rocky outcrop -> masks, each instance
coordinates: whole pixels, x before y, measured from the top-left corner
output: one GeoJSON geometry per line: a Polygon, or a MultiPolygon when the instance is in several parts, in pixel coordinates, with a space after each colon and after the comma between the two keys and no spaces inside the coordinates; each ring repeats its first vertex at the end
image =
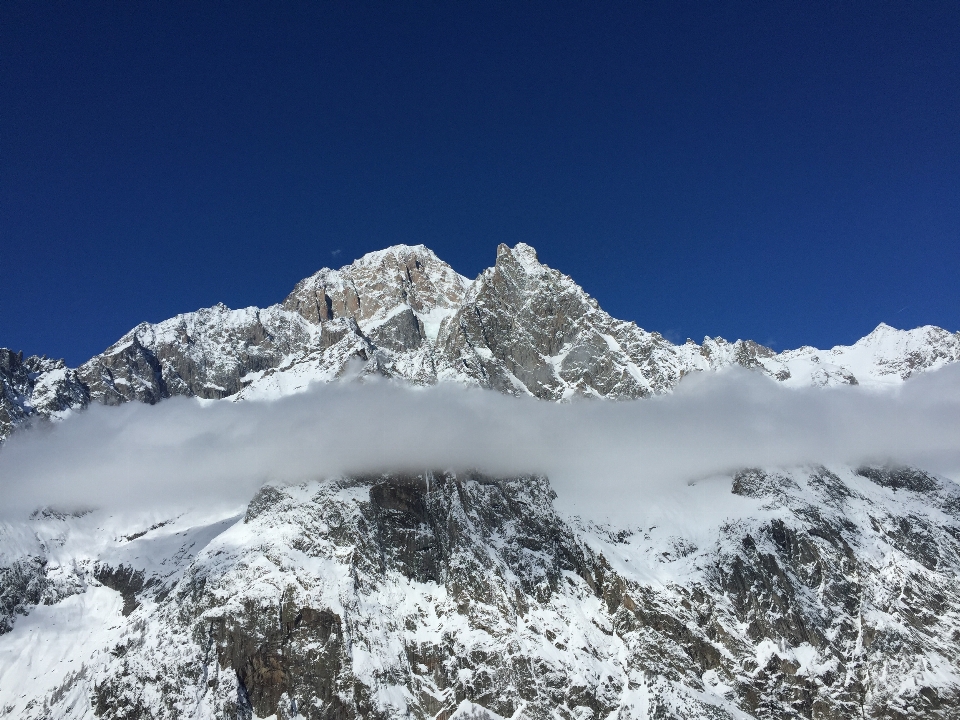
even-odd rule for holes
{"type": "Polygon", "coordinates": [[[103,585],[120,593],[123,599],[122,615],[128,616],[140,605],[136,596],[152,583],[151,581],[145,582],[145,573],[128,565],[120,565],[115,567],[98,563],[94,566],[93,577],[103,585]]]}
{"type": "Polygon", "coordinates": [[[301,281],[281,304],[282,309],[296,312],[312,324],[343,317],[351,318],[361,326],[372,325],[389,318],[397,311],[408,308],[418,316],[429,316],[434,313],[452,310],[459,306],[469,281],[457,273],[428,249],[420,246],[397,246],[369,254],[354,263],[339,270],[324,269],[301,281]]]}
{"type": "Polygon", "coordinates": [[[108,405],[131,400],[153,403],[174,394],[216,399],[236,394],[244,387],[244,378],[276,368],[286,356],[315,348],[319,338],[318,333],[299,318],[271,309],[230,310],[222,305],[180,316],[156,325],[141,324],[105,352],[79,367],[79,377],[89,386],[91,397],[108,405]]]}
{"type": "Polygon", "coordinates": [[[84,407],[89,400],[89,392],[74,370],[67,368],[63,360],[54,360],[44,357],[32,356],[25,359],[22,354],[0,347],[0,439],[7,436],[14,428],[34,418],[56,418],[73,408],[84,407]]]}
{"type": "Polygon", "coordinates": [[[46,574],[46,559],[40,555],[16,561],[5,567],[0,568],[0,635],[11,630],[17,614],[25,614],[31,606],[42,604],[50,584],[46,574]]]}
{"type": "Polygon", "coordinates": [[[35,605],[53,605],[68,597],[84,592],[86,588],[86,583],[83,577],[72,569],[67,569],[60,567],[50,568],[48,558],[41,552],[34,555],[28,555],[0,565],[0,636],[12,629],[18,615],[26,615],[35,605]]]}

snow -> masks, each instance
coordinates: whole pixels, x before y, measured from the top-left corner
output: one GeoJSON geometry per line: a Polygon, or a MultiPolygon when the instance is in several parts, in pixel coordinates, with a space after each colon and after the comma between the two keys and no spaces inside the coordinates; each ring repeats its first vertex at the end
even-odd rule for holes
{"type": "Polygon", "coordinates": [[[513,257],[526,274],[536,276],[544,274],[547,268],[538,261],[536,250],[531,246],[525,243],[520,242],[510,251],[513,257]]]}
{"type": "Polygon", "coordinates": [[[403,305],[398,305],[391,308],[379,312],[371,318],[363,321],[360,325],[361,330],[367,333],[386,323],[410,308],[403,305]]]}
{"type": "MultiPolygon", "coordinates": [[[[473,652],[537,659],[572,682],[598,686],[609,681],[620,698],[619,719],[647,717],[652,697],[681,708],[698,701],[746,718],[729,700],[735,691],[729,678],[712,669],[678,684],[629,667],[639,635],[617,634],[612,614],[578,574],[566,572],[561,589],[542,602],[530,597],[527,612],[510,615],[505,598],[477,597],[463,609],[441,584],[415,582],[394,573],[374,587],[353,561],[358,547],[336,543],[328,521],[310,515],[317,496],[357,517],[368,498],[364,489],[310,483],[284,490],[286,504],[253,523],[242,522],[243,507],[194,509],[173,517],[147,512],[89,513],[82,516],[41,516],[28,522],[0,525],[0,566],[41,555],[54,588],[50,604],[31,607],[0,640],[0,716],[23,717],[52,694],[79,717],[89,715],[83,688],[92,669],[107,667],[110,650],[136,622],[151,617],[155,634],[165,630],[163,608],[148,597],[129,619],[121,617],[122,597],[92,580],[94,563],[129,567],[174,588],[192,571],[203,575],[206,591],[219,603],[203,612],[205,620],[237,614],[245,602],[272,603],[291,587],[303,601],[341,614],[355,677],[375,688],[375,703],[395,715],[404,715],[415,699],[396,679],[406,673],[406,649],[412,644],[439,647],[448,641],[461,657],[473,652]]],[[[869,572],[855,580],[865,586],[854,652],[864,654],[863,626],[905,642],[917,632],[903,620],[903,588],[913,581],[948,587],[957,577],[956,567],[929,569],[892,540],[905,517],[911,526],[952,527],[953,518],[929,497],[879,486],[847,467],[829,467],[849,494],[838,500],[811,482],[811,468],[768,468],[782,486],[752,497],[732,494],[729,474],[702,478],[682,487],[654,488],[629,510],[629,522],[579,519],[573,498],[561,496],[556,505],[586,551],[602,558],[633,593],[639,587],[676,613],[690,633],[701,638],[703,628],[679,610],[688,588],[705,585],[722,560],[742,553],[738,538],[749,533],[771,556],[777,552],[761,529],[776,519],[792,532],[804,526],[797,508],[811,509],[857,539],[850,545],[869,572]]],[[[398,245],[366,256],[339,271],[323,269],[308,281],[345,288],[360,271],[376,274],[385,262],[415,253],[431,263],[424,271],[435,292],[414,302],[387,284],[369,298],[371,313],[359,326],[367,332],[410,308],[420,317],[428,343],[409,353],[375,349],[351,332],[330,347],[320,346],[321,327],[279,306],[233,310],[221,305],[135,328],[104,354],[115,356],[139,342],[146,347],[175,343],[195,364],[230,370],[250,347],[229,334],[260,323],[282,349],[276,366],[245,374],[233,400],[270,401],[381,363],[399,377],[422,382],[476,382],[443,362],[437,350],[451,318],[493,274],[486,270],[472,285],[423,246],[398,245]]],[[[571,280],[538,263],[534,249],[522,243],[507,250],[526,275],[584,308],[578,337],[541,361],[554,375],[561,400],[573,396],[573,382],[560,376],[578,342],[596,341],[628,388],[667,393],[686,372],[722,370],[755,345],[712,338],[676,346],[634,324],[611,319],[571,280]]],[[[855,344],[826,350],[804,347],[775,354],[761,348],[756,358],[761,370],[792,388],[857,384],[877,391],[896,387],[912,376],[960,360],[960,335],[930,326],[901,331],[883,323],[855,344]]],[[[808,641],[792,646],[780,638],[751,639],[729,609],[730,598],[715,597],[723,631],[737,642],[758,672],[776,657],[794,664],[798,675],[816,679],[839,666],[808,641]]],[[[960,687],[960,671],[946,652],[930,646],[922,653],[888,659],[890,692],[909,695],[922,687],[960,687]]],[[[38,376],[33,399],[52,398],[70,371],[59,367],[38,376]]],[[[451,716],[459,720],[501,717],[466,699],[451,716]]],[[[491,537],[488,548],[491,571],[508,574],[498,557],[499,540],[491,537]]],[[[810,589],[803,602],[825,614],[836,610],[821,607],[820,589],[810,589]]],[[[425,692],[452,704],[452,690],[432,688],[424,678],[425,692]]],[[[485,363],[504,362],[487,346],[472,348],[485,363]]],[[[518,395],[531,391],[513,372],[502,372],[518,395]]],[[[464,667],[455,676],[463,688],[475,682],[475,672],[464,667]]],[[[734,662],[731,647],[710,641],[725,662],[734,662]]],[[[944,627],[960,625],[950,614],[937,619],[944,627]]],[[[527,548],[530,559],[539,563],[545,556],[527,548]]],[[[125,377],[114,377],[117,387],[131,384],[125,377]]],[[[594,387],[576,391],[600,396],[594,387]]]]}
{"type": "Polygon", "coordinates": [[[425,312],[423,311],[416,313],[424,326],[424,333],[428,341],[432,344],[436,343],[443,321],[455,314],[455,308],[445,308],[439,306],[425,312]]]}
{"type": "MultiPolygon", "coordinates": [[[[364,372],[382,373],[421,385],[448,382],[480,386],[499,374],[516,392],[567,400],[576,395],[622,399],[671,392],[683,376],[693,372],[716,371],[744,361],[793,389],[855,384],[874,389],[894,388],[914,375],[960,361],[960,334],[929,326],[901,331],[883,323],[855,344],[823,350],[805,346],[777,353],[748,342],[705,337],[701,347],[691,342],[677,346],[631,322],[615,320],[570,278],[540,263],[533,248],[521,242],[514,247],[500,246],[498,254],[506,253],[526,277],[519,289],[522,303],[561,301],[570,310],[571,326],[563,329],[564,350],[545,353],[542,348],[521,348],[540,361],[529,373],[512,373],[511,337],[487,347],[483,338],[471,340],[473,349],[484,361],[482,370],[472,369],[445,353],[446,341],[460,328],[448,320],[471,307],[495,279],[495,268],[489,268],[471,283],[422,245],[397,245],[368,254],[338,270],[324,268],[300,283],[291,297],[301,297],[305,307],[316,303],[316,292],[324,288],[337,296],[336,320],[317,323],[280,304],[263,309],[252,307],[233,310],[222,304],[177,316],[156,324],[141,323],[105,352],[81,366],[80,373],[92,373],[106,386],[94,392],[152,396],[158,392],[152,372],[132,367],[115,372],[116,355],[129,350],[135,342],[160,359],[164,379],[173,394],[196,392],[239,399],[267,400],[303,392],[314,382],[329,383],[343,377],[350,362],[362,363],[364,372]],[[325,347],[324,333],[349,319],[367,333],[410,308],[422,322],[426,342],[409,350],[379,348],[351,330],[333,347],[325,347]],[[180,378],[182,368],[196,368],[200,377],[180,378]]],[[[31,389],[22,396],[11,390],[8,400],[26,415],[37,414],[57,419],[84,402],[72,369],[52,366],[38,374],[31,389]],[[61,390],[73,383],[76,397],[64,402],[61,390]]],[[[549,334],[558,329],[528,318],[535,327],[521,328],[518,337],[549,334]]]]}
{"type": "Polygon", "coordinates": [[[28,616],[18,618],[13,630],[0,638],[0,717],[20,717],[31,701],[41,698],[62,686],[69,676],[84,675],[121,637],[124,626],[121,610],[123,602],[119,593],[103,587],[90,587],[86,592],[69,597],[54,605],[35,607],[28,616]]]}
{"type": "Polygon", "coordinates": [[[450,716],[450,720],[505,720],[503,717],[479,705],[473,703],[465,699],[457,707],[454,713],[450,716]]]}
{"type": "Polygon", "coordinates": [[[381,265],[388,258],[401,258],[411,255],[417,255],[429,257],[431,259],[439,261],[434,252],[422,244],[415,245],[397,244],[380,250],[367,253],[353,263],[353,266],[368,266],[375,267],[381,265]]]}

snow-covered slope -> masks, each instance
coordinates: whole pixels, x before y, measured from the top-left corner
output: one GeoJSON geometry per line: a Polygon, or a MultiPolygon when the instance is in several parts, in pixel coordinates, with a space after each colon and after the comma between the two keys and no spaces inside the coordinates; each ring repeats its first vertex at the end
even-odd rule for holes
{"type": "Polygon", "coordinates": [[[44,600],[20,599],[0,637],[0,716],[23,718],[452,718],[746,718],[957,717],[960,707],[960,494],[955,485],[907,468],[812,467],[745,471],[653,496],[626,528],[597,525],[557,513],[548,481],[541,477],[496,478],[448,473],[347,478],[292,487],[266,486],[240,515],[112,518],[96,512],[79,517],[39,513],[27,524],[2,528],[4,608],[11,608],[11,568],[48,589],[44,600]]]}
{"type": "Polygon", "coordinates": [[[896,329],[881,323],[875,330],[851,346],[837,346],[826,352],[808,347],[784,352],[770,358],[761,358],[760,362],[771,375],[794,387],[845,384],[859,384],[875,386],[895,385],[922,371],[937,369],[960,359],[960,333],[950,333],[938,327],[926,326],[907,331],[896,329]]]}
{"type": "Polygon", "coordinates": [[[730,343],[717,337],[675,346],[659,334],[611,317],[569,277],[540,263],[533,248],[522,244],[498,247],[496,263],[471,283],[423,246],[400,245],[369,254],[340,270],[324,269],[300,282],[283,302],[265,309],[231,310],[222,305],[184,314],[157,324],[142,323],[101,354],[73,370],[58,362],[0,350],[0,439],[32,416],[57,418],[92,401],[111,404],[134,400],[152,403],[173,395],[242,399],[269,399],[301,391],[314,382],[328,382],[348,374],[375,373],[425,385],[448,380],[556,401],[578,395],[623,399],[669,392],[684,374],[738,365],[756,369],[792,387],[855,384],[880,386],[901,382],[914,374],[960,360],[960,334],[929,326],[901,332],[883,324],[852,346],[823,350],[807,347],[778,353],[749,340],[730,343]]]}

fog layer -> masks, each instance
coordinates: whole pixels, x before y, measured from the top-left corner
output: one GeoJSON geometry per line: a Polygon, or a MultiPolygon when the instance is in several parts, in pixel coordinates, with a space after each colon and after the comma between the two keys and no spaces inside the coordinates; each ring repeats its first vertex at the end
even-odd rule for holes
{"type": "Polygon", "coordinates": [[[206,502],[244,502],[267,481],[294,483],[349,473],[433,469],[477,469],[495,474],[546,473],[566,506],[594,513],[617,513],[681,483],[746,466],[783,466],[807,463],[901,462],[953,477],[960,467],[960,366],[950,366],[882,392],[851,388],[788,390],[762,375],[742,370],[687,376],[672,395],[631,402],[579,401],[561,405],[450,385],[413,389],[386,381],[322,385],[305,393],[270,402],[205,402],[176,397],[154,406],[131,403],[118,407],[95,406],[64,421],[14,434],[0,450],[0,511],[6,517],[20,517],[43,505],[62,509],[182,506],[206,502]]]}

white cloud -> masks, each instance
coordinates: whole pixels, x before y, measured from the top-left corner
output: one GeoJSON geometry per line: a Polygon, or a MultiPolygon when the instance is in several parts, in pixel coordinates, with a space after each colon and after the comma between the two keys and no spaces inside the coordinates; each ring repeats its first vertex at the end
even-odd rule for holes
{"type": "Polygon", "coordinates": [[[559,405],[448,385],[413,389],[385,381],[317,386],[307,393],[269,402],[199,402],[178,397],[153,406],[132,403],[119,407],[94,407],[60,423],[15,434],[0,450],[0,493],[4,515],[21,516],[42,505],[60,508],[184,505],[217,501],[244,502],[266,481],[295,482],[346,473],[435,468],[478,469],[497,474],[540,472],[548,474],[565,505],[607,512],[692,479],[745,466],[898,461],[949,474],[960,468],[960,369],[959,365],[913,378],[895,390],[880,392],[856,388],[789,390],[759,374],[741,370],[688,376],[672,395],[631,402],[580,401],[559,405]]]}

